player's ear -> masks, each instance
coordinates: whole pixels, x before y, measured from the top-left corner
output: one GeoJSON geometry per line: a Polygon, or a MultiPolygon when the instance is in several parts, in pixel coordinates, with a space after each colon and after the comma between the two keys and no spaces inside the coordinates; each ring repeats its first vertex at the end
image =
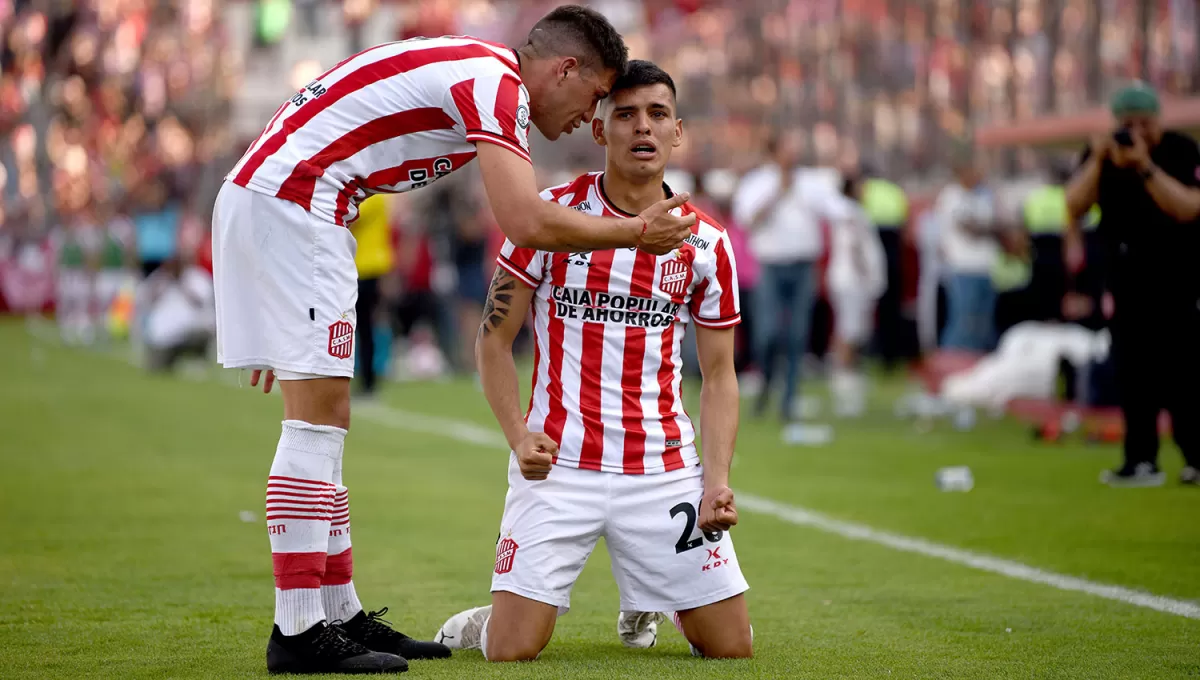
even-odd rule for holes
{"type": "Polygon", "coordinates": [[[592,119],[592,130],[593,138],[596,144],[603,147],[607,145],[604,127],[603,117],[599,116],[592,119]]]}
{"type": "Polygon", "coordinates": [[[683,123],[682,119],[677,118],[675,122],[674,136],[672,142],[673,149],[681,146],[683,142],[683,123]]]}
{"type": "Polygon", "coordinates": [[[556,71],[556,80],[559,84],[568,78],[571,71],[578,69],[579,63],[577,58],[568,56],[561,60],[556,71]]]}

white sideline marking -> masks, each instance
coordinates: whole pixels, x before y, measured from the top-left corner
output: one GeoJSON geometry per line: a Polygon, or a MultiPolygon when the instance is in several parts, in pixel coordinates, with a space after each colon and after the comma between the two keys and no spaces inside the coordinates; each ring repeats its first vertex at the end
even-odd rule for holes
{"type": "MultiPolygon", "coordinates": [[[[900,551],[918,554],[1019,580],[1046,585],[1065,591],[1074,591],[1200,621],[1200,604],[1151,594],[1123,587],[1100,583],[1043,570],[1017,562],[872,528],[862,524],[836,519],[802,507],[789,505],[738,490],[737,501],[741,508],[768,515],[796,525],[809,527],[850,539],[878,544],[900,551]]],[[[354,407],[354,415],[391,428],[440,436],[483,447],[508,447],[505,438],[496,430],[465,421],[405,411],[382,404],[361,404],[354,407]]],[[[44,329],[30,326],[30,334],[40,341],[53,344],[58,338],[46,337],[44,329]]],[[[112,358],[130,360],[112,353],[95,352],[112,358]]]]}
{"type": "Polygon", "coordinates": [[[879,544],[896,550],[918,554],[1024,581],[1046,585],[1065,591],[1074,591],[1189,618],[1200,620],[1200,605],[1191,602],[1163,597],[1118,586],[1103,584],[1043,570],[1010,560],[994,557],[920,539],[879,530],[863,525],[832,518],[810,510],[781,503],[739,491],[736,500],[742,508],[769,515],[793,524],[811,527],[846,538],[879,544]]]}

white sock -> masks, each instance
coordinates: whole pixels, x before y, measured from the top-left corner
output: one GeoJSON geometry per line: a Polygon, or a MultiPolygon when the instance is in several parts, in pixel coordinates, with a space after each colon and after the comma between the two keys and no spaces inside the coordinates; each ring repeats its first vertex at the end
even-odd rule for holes
{"type": "Polygon", "coordinates": [[[329,621],[348,621],[363,610],[352,581],[353,563],[351,545],[348,491],[342,482],[343,456],[338,456],[333,471],[333,481],[336,490],[333,515],[330,528],[326,568],[321,587],[322,598],[329,621]]]}
{"type": "Polygon", "coordinates": [[[266,499],[266,516],[273,561],[276,587],[276,623],[284,635],[297,635],[326,618],[320,588],[325,571],[336,488],[332,481],[335,464],[341,456],[345,430],[330,426],[319,426],[300,421],[283,421],[282,431],[268,481],[266,499]]]}

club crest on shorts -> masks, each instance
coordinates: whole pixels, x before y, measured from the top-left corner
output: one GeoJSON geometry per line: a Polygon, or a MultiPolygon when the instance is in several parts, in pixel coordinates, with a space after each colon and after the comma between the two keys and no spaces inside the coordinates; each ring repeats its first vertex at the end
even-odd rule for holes
{"type": "Polygon", "coordinates": [[[505,537],[497,543],[497,547],[495,569],[495,574],[504,574],[509,573],[512,569],[516,553],[520,546],[510,537],[505,537]]]}
{"type": "Polygon", "coordinates": [[[671,259],[662,263],[661,268],[660,288],[663,292],[672,295],[682,295],[685,290],[689,265],[687,261],[682,259],[671,259]]]}
{"type": "Polygon", "coordinates": [[[353,349],[354,326],[342,318],[329,326],[328,352],[332,356],[339,359],[349,359],[353,349]]]}

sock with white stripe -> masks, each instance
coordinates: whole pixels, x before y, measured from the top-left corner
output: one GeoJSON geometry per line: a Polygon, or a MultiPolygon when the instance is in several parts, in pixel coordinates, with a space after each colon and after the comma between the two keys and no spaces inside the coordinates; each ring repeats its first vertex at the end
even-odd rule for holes
{"type": "Polygon", "coordinates": [[[325,572],[321,582],[321,594],[325,612],[329,621],[348,621],[363,610],[352,581],[353,568],[347,488],[342,484],[342,460],[340,455],[334,466],[333,481],[336,491],[327,551],[328,555],[325,572]]]}
{"type": "Polygon", "coordinates": [[[337,427],[313,425],[302,421],[288,420],[283,422],[282,431],[268,481],[266,499],[266,517],[271,547],[276,590],[276,610],[275,621],[283,635],[296,635],[326,619],[320,587],[325,573],[331,521],[335,505],[336,487],[333,481],[335,465],[339,464],[346,431],[337,427]]]}

